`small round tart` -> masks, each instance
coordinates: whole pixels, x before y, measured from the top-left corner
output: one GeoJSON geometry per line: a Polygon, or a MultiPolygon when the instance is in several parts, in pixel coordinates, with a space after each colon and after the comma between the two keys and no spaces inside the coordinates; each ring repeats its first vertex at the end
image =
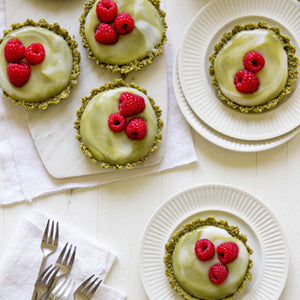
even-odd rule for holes
{"type": "Polygon", "coordinates": [[[243,26],[238,24],[233,27],[231,31],[223,34],[220,43],[215,45],[214,52],[209,58],[210,63],[209,72],[212,78],[211,84],[218,92],[218,97],[231,107],[245,113],[252,112],[258,113],[272,109],[286,99],[287,95],[292,92],[295,87],[294,83],[298,77],[298,59],[295,55],[296,49],[290,42],[290,38],[281,34],[279,27],[270,27],[262,22],[255,24],[249,23],[243,26]],[[255,68],[261,63],[261,55],[263,63],[259,69],[255,68]],[[237,84],[242,83],[242,91],[237,84]],[[240,76],[238,80],[236,78],[237,74],[240,76]],[[246,55],[250,54],[247,60],[246,55]],[[254,64],[249,66],[250,62],[254,64]]]}
{"type": "Polygon", "coordinates": [[[61,28],[57,23],[49,24],[43,18],[37,22],[28,19],[22,24],[18,23],[11,25],[11,29],[4,31],[4,36],[0,41],[0,85],[4,94],[16,104],[25,106],[28,109],[37,108],[42,109],[46,109],[49,104],[56,104],[69,96],[71,90],[77,83],[77,77],[80,72],[79,61],[80,63],[80,54],[77,49],[77,42],[73,40],[66,30],[61,28]],[[8,48],[9,41],[13,41],[18,40],[26,51],[18,59],[13,57],[15,47],[8,48]],[[36,60],[34,55],[41,52],[35,46],[38,45],[43,49],[44,54],[40,60],[36,60]],[[26,67],[25,74],[22,70],[21,64],[26,67]],[[7,58],[7,52],[11,57],[7,58]]]}
{"type": "Polygon", "coordinates": [[[235,293],[243,289],[245,282],[249,281],[253,278],[250,269],[252,266],[252,261],[249,257],[253,252],[246,243],[247,239],[245,235],[241,234],[237,226],[230,226],[227,221],[221,220],[217,220],[213,217],[209,217],[205,219],[196,218],[191,222],[184,225],[181,230],[173,234],[170,241],[165,245],[166,253],[164,260],[166,266],[165,273],[169,280],[169,284],[179,295],[188,300],[196,300],[203,299],[207,300],[224,299],[233,299],[235,293]]]}
{"type": "Polygon", "coordinates": [[[83,46],[87,49],[89,57],[95,60],[98,65],[105,67],[110,71],[115,72],[119,72],[124,75],[132,71],[138,71],[143,67],[152,63],[154,57],[162,53],[162,49],[167,40],[166,35],[167,25],[165,19],[165,12],[159,8],[160,4],[160,0],[113,0],[117,7],[117,14],[114,20],[109,24],[105,24],[114,32],[116,32],[116,40],[111,44],[107,44],[97,41],[95,37],[95,33],[98,29],[99,25],[104,23],[100,20],[96,12],[97,6],[101,0],[90,0],[84,4],[84,12],[80,18],[80,31],[83,46]],[[133,19],[134,25],[133,30],[125,34],[120,34],[115,31],[116,25],[115,21],[120,15],[125,13],[133,19]]]}
{"type": "Polygon", "coordinates": [[[104,168],[113,167],[117,169],[124,167],[130,169],[138,163],[144,162],[149,154],[155,152],[162,137],[161,131],[163,126],[163,121],[160,119],[161,111],[152,98],[148,96],[146,90],[133,83],[129,84],[124,83],[120,78],[99,88],[92,90],[90,96],[82,98],[82,105],[77,111],[77,120],[74,125],[77,130],[76,138],[81,142],[81,150],[94,162],[100,162],[100,166],[104,168]],[[141,101],[145,105],[138,111],[133,110],[140,105],[135,105],[132,101],[141,101]],[[137,139],[130,137],[130,132],[134,134],[138,132],[141,136],[137,139]],[[135,121],[143,123],[130,131],[135,121]],[[117,115],[117,123],[111,123],[111,117],[117,115]],[[121,108],[121,100],[124,95],[131,99],[122,101],[123,107],[121,108]],[[118,127],[117,131],[113,129],[114,125],[118,127]]]}

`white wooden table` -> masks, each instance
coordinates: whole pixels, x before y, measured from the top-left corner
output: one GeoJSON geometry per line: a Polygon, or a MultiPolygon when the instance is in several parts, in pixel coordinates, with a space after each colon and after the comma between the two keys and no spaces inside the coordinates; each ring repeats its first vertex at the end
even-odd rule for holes
{"type": "MultiPolygon", "coordinates": [[[[257,196],[270,208],[278,219],[285,233],[288,243],[286,249],[290,254],[290,268],[286,286],[280,298],[282,300],[299,300],[300,290],[299,280],[300,276],[300,258],[299,254],[300,242],[299,227],[300,205],[300,135],[277,148],[258,153],[237,153],[217,147],[194,132],[193,137],[199,160],[199,163],[161,173],[109,184],[96,188],[84,190],[73,190],[40,198],[32,202],[0,207],[0,259],[7,249],[7,244],[16,227],[16,220],[33,210],[38,210],[45,213],[64,218],[66,222],[79,228],[96,240],[108,246],[117,253],[118,259],[107,279],[106,283],[126,293],[129,300],[144,300],[148,299],[141,282],[139,271],[138,259],[141,236],[145,225],[158,206],[174,194],[194,185],[210,183],[233,185],[257,196]]],[[[178,34],[171,34],[172,45],[178,45],[184,30],[184,26],[178,23],[181,17],[185,23],[196,13],[198,8],[206,1],[194,0],[185,0],[195,6],[194,10],[185,10],[183,2],[179,0],[168,0],[167,9],[178,5],[183,7],[169,17],[170,32],[172,33],[172,25],[177,28],[178,34]]]]}

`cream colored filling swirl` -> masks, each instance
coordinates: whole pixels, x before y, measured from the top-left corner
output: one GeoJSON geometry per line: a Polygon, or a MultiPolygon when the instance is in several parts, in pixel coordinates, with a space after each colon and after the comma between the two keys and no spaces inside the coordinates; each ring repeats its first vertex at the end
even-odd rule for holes
{"type": "Polygon", "coordinates": [[[215,75],[219,86],[225,96],[231,100],[241,105],[250,106],[260,105],[276,97],[282,91],[286,84],[288,76],[288,68],[287,55],[276,33],[271,30],[263,29],[254,29],[256,30],[242,31],[235,35],[223,48],[219,53],[214,64],[215,75]],[[238,91],[234,84],[234,75],[240,70],[244,69],[243,62],[244,56],[251,51],[255,51],[263,55],[265,61],[265,65],[263,69],[256,73],[260,83],[256,92],[249,94],[244,94],[238,91]]]}
{"type": "Polygon", "coordinates": [[[30,102],[37,102],[48,99],[62,91],[68,84],[72,70],[73,57],[72,52],[67,43],[63,38],[51,31],[42,27],[26,26],[8,33],[5,37],[0,46],[0,87],[12,97],[18,100],[24,100],[30,102]],[[8,78],[6,68],[7,70],[8,63],[5,59],[4,54],[4,49],[6,42],[10,39],[19,39],[24,46],[26,47],[33,43],[41,43],[45,50],[45,56],[44,61],[36,65],[30,65],[31,71],[31,75],[29,80],[23,87],[16,87],[11,84],[8,78]]]}
{"type": "Polygon", "coordinates": [[[236,238],[231,236],[226,230],[213,226],[203,226],[182,236],[176,245],[173,254],[173,263],[174,275],[181,286],[188,292],[193,295],[202,299],[212,300],[222,298],[233,293],[237,290],[245,276],[248,267],[249,259],[249,254],[243,242],[236,238]],[[215,284],[210,281],[208,274],[211,266],[220,263],[216,252],[212,259],[208,261],[202,261],[198,259],[194,251],[195,243],[200,239],[209,239],[215,246],[215,248],[223,242],[233,242],[237,244],[239,248],[239,253],[237,258],[232,262],[226,265],[228,269],[228,278],[221,284],[215,284]]]}
{"type": "Polygon", "coordinates": [[[96,14],[96,8],[98,1],[96,1],[86,18],[85,29],[85,33],[87,41],[95,57],[101,61],[108,64],[121,65],[134,61],[136,59],[140,59],[148,56],[161,41],[162,39],[164,28],[161,18],[157,10],[149,0],[114,0],[118,7],[118,14],[125,12],[131,15],[134,20],[135,24],[133,31],[125,35],[120,35],[117,43],[112,45],[105,45],[97,42],[94,37],[95,32],[98,27],[100,22],[96,14]]]}
{"type": "MultiPolygon", "coordinates": [[[[90,151],[99,161],[116,164],[124,164],[137,161],[148,154],[155,140],[158,130],[157,120],[156,115],[147,96],[138,90],[130,87],[122,87],[106,91],[95,96],[89,103],[85,109],[81,118],[80,129],[80,133],[82,138],[82,142],[87,146],[90,151]],[[119,132],[115,132],[111,131],[108,125],[108,118],[111,113],[119,112],[119,97],[122,92],[129,92],[143,97],[146,105],[144,111],[135,116],[141,117],[146,122],[147,128],[147,135],[141,140],[132,140],[127,137],[125,131],[119,132]]],[[[129,121],[132,117],[126,119],[129,121]]]]}

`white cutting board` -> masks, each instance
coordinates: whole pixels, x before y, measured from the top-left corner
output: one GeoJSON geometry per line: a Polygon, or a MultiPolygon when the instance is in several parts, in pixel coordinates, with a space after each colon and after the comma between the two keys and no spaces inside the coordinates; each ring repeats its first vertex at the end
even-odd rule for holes
{"type": "MultiPolygon", "coordinates": [[[[42,0],[6,0],[7,25],[18,22],[23,23],[28,17],[36,21],[41,18],[45,19],[50,23],[58,22],[62,27],[68,30],[71,35],[74,35],[79,45],[78,49],[81,53],[81,73],[78,78],[78,84],[72,91],[70,97],[64,100],[59,105],[51,105],[44,111],[37,110],[27,111],[26,114],[29,128],[35,145],[42,161],[49,174],[56,178],[64,178],[110,172],[130,172],[130,170],[114,170],[113,168],[103,169],[97,164],[90,161],[88,157],[81,152],[79,141],[75,138],[76,132],[74,128],[74,122],[76,119],[76,110],[81,106],[81,98],[89,95],[91,90],[117,78],[121,78],[118,74],[114,74],[96,65],[95,61],[87,58],[87,52],[81,45],[81,38],[79,32],[79,18],[83,11],[83,5],[84,1],[76,0],[67,0],[63,1],[57,0],[48,1],[42,0]]],[[[163,156],[167,117],[167,78],[166,55],[164,54],[155,58],[152,64],[143,68],[141,71],[134,72],[127,77],[125,81],[127,83],[134,82],[142,87],[147,89],[148,93],[162,109],[162,119],[164,122],[163,137],[162,141],[158,146],[158,151],[148,157],[145,162],[136,166],[135,168],[144,168],[158,164],[161,160],[163,156]]]]}

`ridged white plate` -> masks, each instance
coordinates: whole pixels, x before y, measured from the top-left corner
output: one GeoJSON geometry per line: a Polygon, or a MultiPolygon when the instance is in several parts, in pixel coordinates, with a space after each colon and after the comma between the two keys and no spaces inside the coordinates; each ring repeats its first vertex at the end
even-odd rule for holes
{"type": "Polygon", "coordinates": [[[211,78],[208,73],[209,63],[208,58],[213,52],[214,45],[218,43],[223,33],[230,31],[235,24],[256,23],[263,20],[270,26],[279,26],[283,34],[287,34],[291,39],[292,44],[298,48],[300,37],[300,24],[299,20],[300,8],[299,3],[279,0],[214,0],[199,11],[186,30],[179,53],[179,75],[184,94],[191,107],[199,118],[212,128],[219,132],[231,137],[244,140],[264,140],[280,136],[294,129],[300,125],[300,91],[299,84],[295,89],[281,105],[274,109],[265,113],[257,114],[243,114],[228,107],[218,98],[215,90],[210,85],[211,78]]]}
{"type": "Polygon", "coordinates": [[[275,138],[265,140],[255,141],[250,141],[237,139],[226,136],[213,129],[207,125],[199,118],[197,116],[191,108],[186,100],[183,92],[181,86],[178,71],[178,59],[176,55],[173,66],[173,85],[178,105],[185,118],[193,129],[199,134],[207,140],[211,142],[216,145],[229,150],[241,152],[257,152],[267,150],[278,146],[286,142],[292,138],[300,132],[300,126],[286,134],[280,136],[275,138]]]}
{"type": "Polygon", "coordinates": [[[169,286],[168,281],[164,273],[165,266],[163,260],[165,253],[165,245],[169,240],[173,232],[179,230],[183,224],[191,221],[196,217],[214,216],[218,219],[226,219],[230,225],[237,225],[248,238],[248,245],[255,251],[251,257],[253,261],[253,267],[251,271],[253,275],[253,280],[247,284],[241,293],[237,293],[235,299],[260,300],[271,300],[278,299],[284,287],[288,275],[289,257],[287,251],[287,243],[280,225],[271,211],[256,197],[248,193],[234,187],[223,185],[200,185],[183,191],[175,195],[162,204],[152,217],[146,227],[141,241],[140,258],[140,273],[145,290],[150,299],[161,300],[182,300],[169,286]]]}

